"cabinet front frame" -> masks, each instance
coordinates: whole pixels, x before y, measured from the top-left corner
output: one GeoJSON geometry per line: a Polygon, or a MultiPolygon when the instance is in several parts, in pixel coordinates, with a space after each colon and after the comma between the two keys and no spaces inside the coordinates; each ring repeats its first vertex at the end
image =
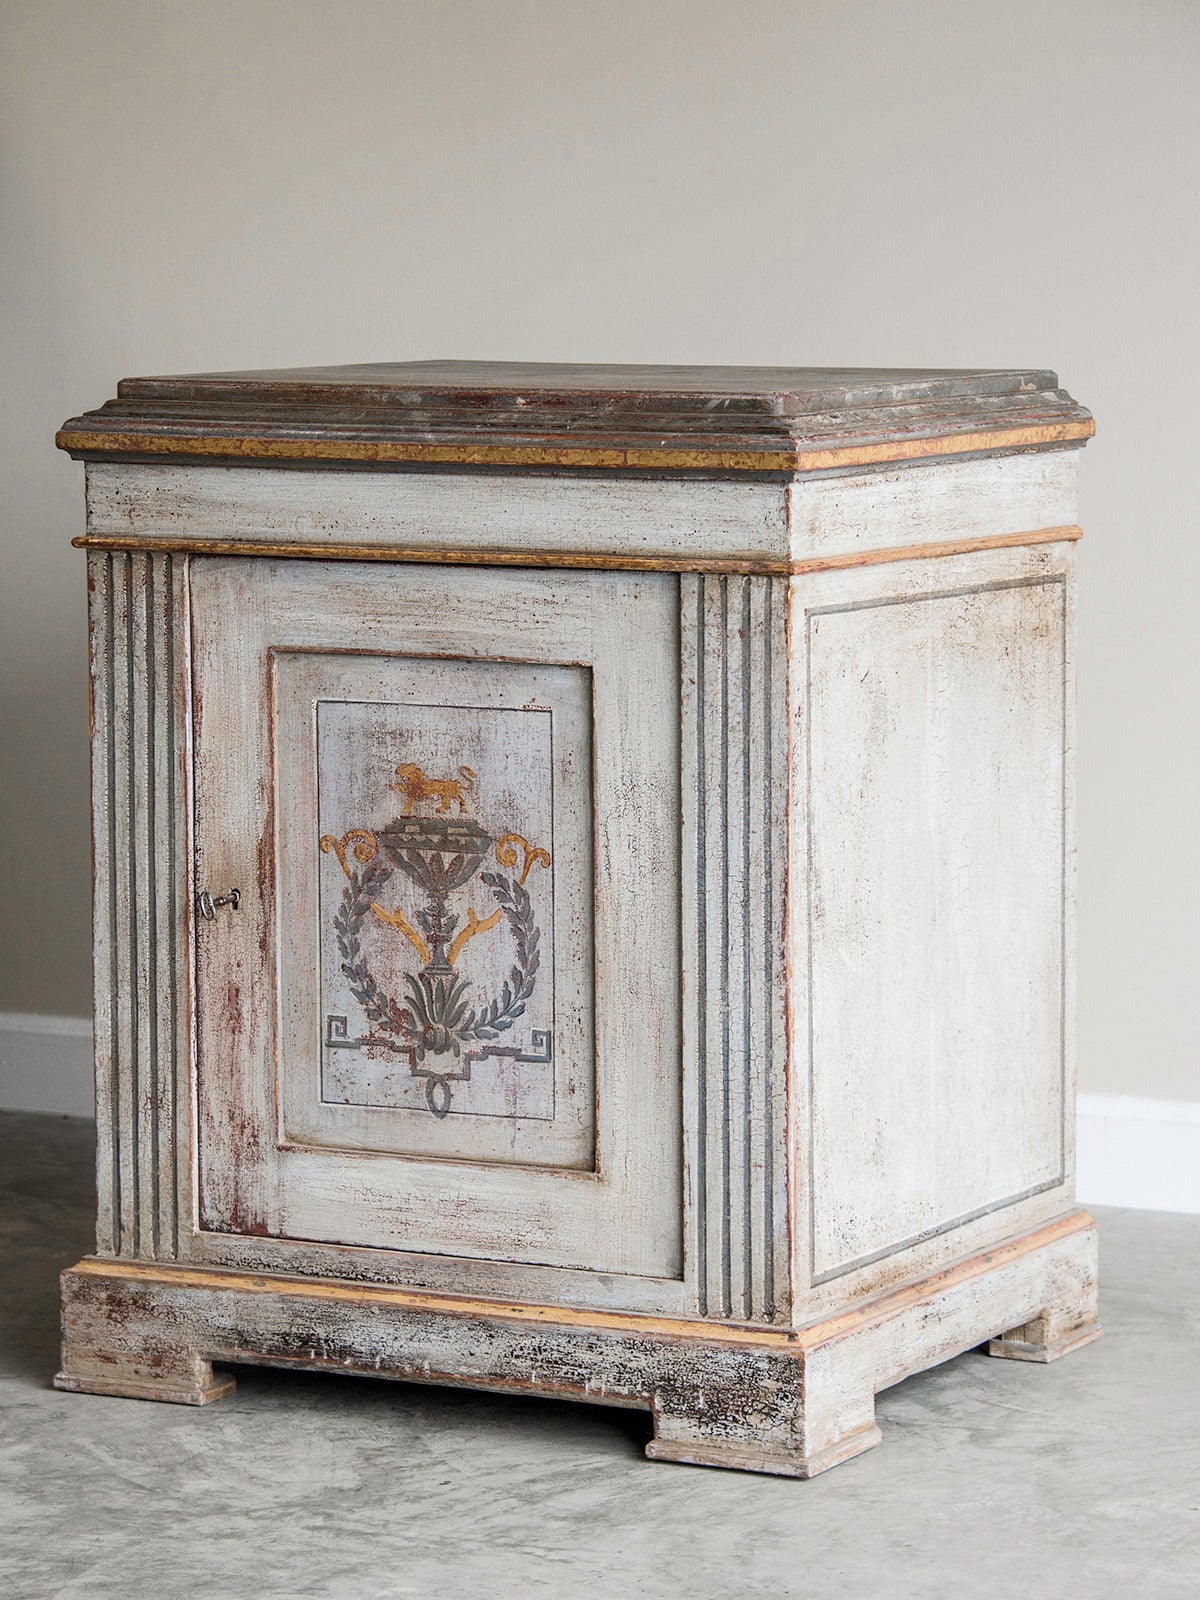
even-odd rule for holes
{"type": "MultiPolygon", "coordinates": [[[[746,1316],[746,1310],[701,1291],[701,1264],[710,1287],[721,1268],[724,1241],[712,1223],[729,1188],[724,1135],[711,1116],[721,1090],[720,1040],[692,1003],[699,992],[696,941],[702,878],[695,806],[683,805],[684,1040],[684,1277],[620,1277],[583,1270],[206,1233],[196,1229],[191,967],[194,933],[191,816],[190,568],[200,557],[178,550],[117,548],[89,552],[94,743],[93,783],[97,877],[96,942],[99,1252],[107,1256],[186,1260],[252,1270],[665,1315],[746,1316]],[[177,994],[169,1009],[130,1011],[130,994],[150,995],[153,970],[174,972],[177,994]],[[133,883],[127,863],[132,852],[150,864],[154,918],[145,914],[142,869],[133,883]],[[147,794],[155,796],[156,829],[132,833],[147,794]]],[[[683,794],[694,794],[702,762],[712,824],[737,813],[718,793],[720,709],[734,683],[722,639],[741,646],[747,601],[752,628],[767,629],[765,662],[776,690],[789,678],[783,630],[788,580],[679,576],[681,661],[683,794]]],[[[1064,1211],[1073,1194],[1073,1043],[1069,1036],[1064,1183],[952,1229],[823,1285],[809,1284],[806,1172],[795,1170],[790,1204],[781,1194],[774,1210],[780,1259],[774,1301],[763,1292],[749,1314],[799,1324],[1064,1211]],[[794,1311],[789,1309],[788,1257],[797,1287],[794,1311]]],[[[922,570],[932,588],[1063,570],[1072,596],[1073,545],[1064,543],[898,564],[882,575],[890,585],[922,570]]],[[[789,715],[770,731],[779,790],[767,819],[793,870],[786,904],[804,906],[804,855],[780,836],[789,760],[803,724],[802,678],[791,674],[789,715]]],[[[802,1048],[788,1072],[786,1120],[795,1137],[808,1118],[802,1048]]],[[[793,604],[817,601],[812,578],[791,580],[793,604]]],[[[803,1024],[805,993],[792,985],[792,1039],[803,1024]]],[[[720,873],[710,826],[705,843],[712,866],[708,903],[720,873]]],[[[1068,920],[1068,1024],[1071,1018],[1073,926],[1068,920]]],[[[770,1180],[783,1191],[783,1157],[779,1151],[770,1180]]],[[[1068,850],[1068,912],[1073,892],[1073,854],[1068,850]]],[[[780,1095],[788,1041],[780,1039],[780,1095]]]]}
{"type": "MultiPolygon", "coordinates": [[[[605,780],[596,791],[597,863],[615,861],[629,846],[630,805],[646,836],[635,848],[659,854],[660,892],[675,907],[675,888],[660,852],[679,831],[677,579],[664,575],[494,573],[479,575],[474,587],[487,594],[488,612],[469,627],[460,616],[458,644],[448,651],[444,580],[436,568],[364,568],[291,561],[248,564],[236,559],[202,558],[193,571],[193,613],[198,586],[242,582],[247,571],[262,576],[293,596],[306,619],[298,637],[319,647],[340,641],[320,619],[322,586],[332,583],[346,599],[347,614],[359,614],[356,648],[395,647],[397,626],[384,612],[399,577],[424,607],[428,619],[421,627],[406,615],[404,649],[414,654],[484,654],[508,625],[525,618],[526,634],[509,629],[519,643],[505,652],[520,659],[558,661],[590,656],[599,694],[609,695],[616,680],[623,680],[635,714],[617,719],[607,703],[596,766],[615,774],[625,771],[636,750],[622,745],[650,727],[658,739],[658,767],[639,799],[612,795],[605,780]],[[378,615],[369,619],[372,594],[378,615]]],[[[684,1289],[680,1046],[677,990],[665,982],[653,1029],[666,1068],[637,1094],[657,1096],[656,1125],[674,1130],[648,1142],[631,1105],[612,1105],[601,1141],[601,1173],[534,1172],[562,1193],[609,1192],[626,1217],[623,1255],[602,1255],[589,1265],[586,1223],[574,1219],[574,1238],[564,1244],[559,1261],[501,1261],[492,1246],[456,1251],[451,1235],[420,1240],[421,1249],[402,1248],[381,1229],[382,1243],[345,1244],[317,1238],[262,1236],[258,1217],[248,1211],[246,1232],[223,1233],[199,1226],[200,1174],[195,1151],[192,1166],[197,1185],[193,1255],[233,1264],[403,1282],[453,1283],[472,1293],[520,1284],[522,1297],[555,1284],[554,1298],[577,1298],[583,1282],[593,1291],[582,1299],[678,1310],[684,1289]],[[654,1241],[638,1256],[637,1240],[630,1250],[628,1232],[644,1225],[648,1207],[660,1208],[653,1224],[676,1239],[673,1245],[654,1241]],[[631,1169],[640,1160],[633,1141],[642,1136],[641,1179],[631,1169]],[[615,1270],[614,1258],[636,1269],[615,1270]],[[670,1193],[671,1216],[661,1210],[670,1193]]],[[[644,953],[651,929],[661,942],[663,926],[678,928],[677,910],[668,918],[651,893],[635,903],[613,892],[604,908],[619,948],[644,953]]],[[[253,1050],[269,1049],[268,1034],[252,1013],[270,1014],[271,998],[253,973],[254,949],[246,948],[237,972],[225,971],[221,981],[237,988],[242,1026],[259,1028],[253,1050]]],[[[199,862],[204,881],[221,881],[246,860],[245,844],[227,849],[214,839],[199,862]]],[[[513,1194],[497,1207],[492,1188],[513,1188],[512,1173],[470,1166],[481,1210],[513,1211],[513,1194]]],[[[272,876],[271,828],[260,819],[256,855],[261,881],[272,876]]],[[[206,1076],[198,1053],[193,1082],[220,1097],[236,1092],[234,1083],[206,1076]]],[[[230,670],[227,638],[217,640],[216,656],[199,674],[230,670]]],[[[198,748],[205,742],[204,705],[193,701],[193,728],[198,748]]],[[[203,634],[214,634],[217,611],[209,611],[211,625],[194,627],[194,651],[204,650],[203,634]]],[[[250,919],[235,925],[242,933],[220,935],[254,945],[250,919]]],[[[579,1218],[603,1225],[612,1221],[585,1204],[579,1218]]],[[[612,991],[615,975],[600,968],[597,993],[612,991]]],[[[267,888],[261,913],[271,915],[267,888]]],[[[516,1183],[526,1183],[531,1169],[523,1169],[516,1183]]],[[[432,1169],[441,1163],[405,1163],[432,1169]]],[[[539,1193],[536,1207],[550,1203],[539,1193]]]]}

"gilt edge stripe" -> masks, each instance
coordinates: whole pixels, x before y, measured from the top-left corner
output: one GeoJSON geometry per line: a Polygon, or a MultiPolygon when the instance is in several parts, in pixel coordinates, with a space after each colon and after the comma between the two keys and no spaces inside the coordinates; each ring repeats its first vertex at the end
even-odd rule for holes
{"type": "Polygon", "coordinates": [[[969,553],[985,550],[1077,541],[1084,533],[1076,524],[1041,529],[911,546],[873,549],[791,561],[766,558],[645,556],[583,552],[472,549],[414,548],[387,544],[364,545],[153,535],[88,534],[71,540],[75,548],[115,552],[164,552],[208,556],[252,556],[261,558],[326,559],[410,563],[597,570],[720,573],[755,576],[798,576],[813,572],[969,553]]]}
{"type": "Polygon", "coordinates": [[[400,1287],[294,1277],[172,1263],[85,1257],[67,1273],[117,1282],[279,1296],[315,1300],[347,1300],[358,1306],[371,1304],[400,1313],[430,1313],[506,1323],[579,1327],[585,1331],[685,1340],[716,1345],[737,1345],[802,1354],[896,1315],[927,1297],[1018,1260],[1037,1250],[1096,1226],[1087,1211],[1075,1210],[1030,1231],[991,1246],[934,1273],[882,1293],[849,1310],[801,1328],[753,1326],[737,1322],[722,1323],[479,1298],[400,1287]]]}
{"type": "Polygon", "coordinates": [[[390,441],[289,439],[256,437],[213,437],[108,431],[60,430],[55,441],[60,449],[79,454],[199,456],[214,459],[318,460],[459,466],[551,467],[646,471],[810,472],[962,454],[1027,448],[1086,440],[1095,432],[1091,419],[937,437],[911,438],[821,449],[723,450],[523,445],[456,445],[390,441]]]}

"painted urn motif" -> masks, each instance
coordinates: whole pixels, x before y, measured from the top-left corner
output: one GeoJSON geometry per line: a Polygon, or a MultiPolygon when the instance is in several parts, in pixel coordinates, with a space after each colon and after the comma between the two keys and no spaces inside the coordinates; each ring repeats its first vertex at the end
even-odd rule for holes
{"type": "Polygon", "coordinates": [[[405,796],[404,812],[376,833],[363,827],[319,839],[322,852],[334,852],[348,880],[333,923],[344,977],[372,1027],[367,1035],[350,1039],[346,1018],[328,1018],[326,1045],[333,1049],[384,1048],[408,1058],[411,1075],[425,1078],[427,1108],[440,1119],[452,1110],[452,1083],[470,1081],[472,1063],[501,1057],[544,1064],[550,1061],[551,1037],[548,1031],[532,1031],[533,1053],[497,1042],[523,1014],[535,989],[540,963],[540,935],[526,881],[533,866],[550,867],[550,853],[511,831],[496,838],[466,810],[477,779],[471,769],[460,766],[458,779],[432,779],[411,762],[397,767],[395,788],[405,796]],[[456,964],[468,942],[495,929],[503,920],[513,936],[515,960],[498,994],[484,1001],[456,964]],[[370,969],[362,947],[362,930],[370,917],[399,932],[422,960],[418,970],[405,972],[402,998],[385,992],[370,969]],[[397,873],[419,892],[423,900],[411,921],[400,906],[387,910],[378,898],[397,873]],[[450,904],[476,878],[490,893],[496,908],[485,918],[468,906],[465,919],[450,904]],[[492,852],[499,867],[514,868],[521,859],[520,876],[482,869],[492,852]]]}

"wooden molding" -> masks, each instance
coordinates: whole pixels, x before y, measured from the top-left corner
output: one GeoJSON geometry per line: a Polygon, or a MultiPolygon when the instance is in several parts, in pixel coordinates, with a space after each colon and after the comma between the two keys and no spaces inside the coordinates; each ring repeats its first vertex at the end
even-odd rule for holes
{"type": "Polygon", "coordinates": [[[867,550],[824,557],[815,557],[789,563],[789,575],[795,576],[817,571],[852,568],[892,562],[965,554],[986,550],[1076,541],[1083,537],[1083,529],[1076,525],[1064,525],[1044,529],[978,537],[934,543],[867,550]]]}
{"type": "Polygon", "coordinates": [[[790,474],[871,466],[971,453],[989,453],[1035,448],[1086,440],[1095,432],[1091,419],[935,437],[913,438],[813,449],[798,445],[778,450],[750,450],[482,444],[461,445],[381,440],[327,440],[249,436],[203,436],[63,428],[56,435],[56,446],[74,455],[90,457],[166,456],[277,463],[310,462],[457,467],[753,474],[790,474]]]}
{"type": "Polygon", "coordinates": [[[61,1389],[200,1405],[227,1393],[232,1379],[212,1363],[262,1363],[645,1408],[654,1418],[650,1458],[808,1478],[875,1445],[881,1438],[874,1419],[874,1391],[988,1340],[991,1354],[1037,1361],[1053,1360],[1100,1336],[1096,1307],[1096,1230],[1085,1213],[1075,1212],[801,1331],[495,1301],[350,1283],[90,1258],[63,1274],[63,1365],[53,1382],[61,1389]]]}
{"type": "Polygon", "coordinates": [[[945,456],[1037,448],[1089,439],[1095,432],[1095,423],[1090,419],[930,438],[895,439],[873,444],[859,444],[823,449],[799,449],[796,458],[796,471],[810,472],[886,464],[945,456]]]}
{"type": "Polygon", "coordinates": [[[180,1264],[86,1257],[68,1271],[73,1275],[130,1283],[289,1297],[312,1301],[336,1301],[486,1321],[595,1329],[630,1335],[805,1352],[890,1317],[1046,1247],[1095,1228],[1089,1213],[1078,1209],[1050,1223],[971,1256],[939,1272],[884,1293],[848,1311],[798,1330],[726,1321],[690,1320],[539,1304],[515,1303],[371,1284],[248,1273],[234,1269],[199,1268],[180,1264]]]}
{"type": "Polygon", "coordinates": [[[321,463],[366,468],[465,469],[780,477],[966,454],[1053,448],[1081,442],[1094,431],[1091,416],[1045,371],[604,366],[436,361],[330,368],[125,379],[107,404],[63,424],[58,446],[84,458],[255,462],[285,466],[321,463]]]}
{"type": "Polygon", "coordinates": [[[536,468],[652,471],[711,471],[741,473],[787,473],[795,468],[795,452],[783,450],[694,450],[574,446],[422,443],[385,440],[326,440],[249,436],[200,436],[76,430],[67,428],[56,434],[57,447],[79,455],[159,455],[280,462],[307,461],[463,467],[536,468]]]}
{"type": "Polygon", "coordinates": [[[391,544],[319,543],[161,535],[88,534],[76,537],[71,544],[84,550],[300,559],[602,570],[718,573],[757,576],[796,576],[818,571],[970,553],[982,550],[1075,541],[1084,535],[1077,525],[1062,526],[926,544],[850,552],[796,561],[729,557],[676,557],[558,551],[505,550],[403,546],[391,544]]]}
{"type": "Polygon", "coordinates": [[[390,544],[366,544],[240,539],[214,539],[184,535],[125,536],[117,534],[86,534],[72,540],[74,547],[92,550],[123,551],[134,550],[265,558],[325,559],[380,562],[629,571],[703,571],[772,576],[788,574],[788,563],[762,558],[691,557],[682,558],[582,552],[509,549],[422,547],[390,544]]]}

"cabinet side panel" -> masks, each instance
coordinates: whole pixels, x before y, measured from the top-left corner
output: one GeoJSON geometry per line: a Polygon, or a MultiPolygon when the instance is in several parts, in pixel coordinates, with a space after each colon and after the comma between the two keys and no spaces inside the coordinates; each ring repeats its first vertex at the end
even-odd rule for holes
{"type": "Polygon", "coordinates": [[[107,555],[89,557],[93,742],[94,947],[98,1210],[97,1247],[102,1254],[166,1258],[177,1255],[178,1207],[175,1150],[180,1061],[187,1058],[181,991],[186,979],[188,893],[179,833],[182,746],[178,736],[180,693],[175,635],[181,577],[179,560],[169,555],[107,555]]]}
{"type": "Polygon", "coordinates": [[[786,1314],[788,1300],[784,1085],[786,1049],[783,958],[783,876],[786,857],[787,725],[783,691],[786,675],[786,584],[773,579],[684,576],[681,580],[685,857],[684,880],[686,1059],[692,1084],[688,1119],[694,1130],[690,1161],[692,1210],[690,1250],[695,1266],[700,1315],[770,1322],[786,1314]]]}
{"type": "Polygon", "coordinates": [[[809,889],[809,1017],[813,1282],[832,1280],[1066,1183],[1069,1169],[1064,1124],[1069,1086],[1069,570],[1056,562],[1015,575],[985,558],[962,581],[917,567],[810,597],[805,618],[809,889]]]}

